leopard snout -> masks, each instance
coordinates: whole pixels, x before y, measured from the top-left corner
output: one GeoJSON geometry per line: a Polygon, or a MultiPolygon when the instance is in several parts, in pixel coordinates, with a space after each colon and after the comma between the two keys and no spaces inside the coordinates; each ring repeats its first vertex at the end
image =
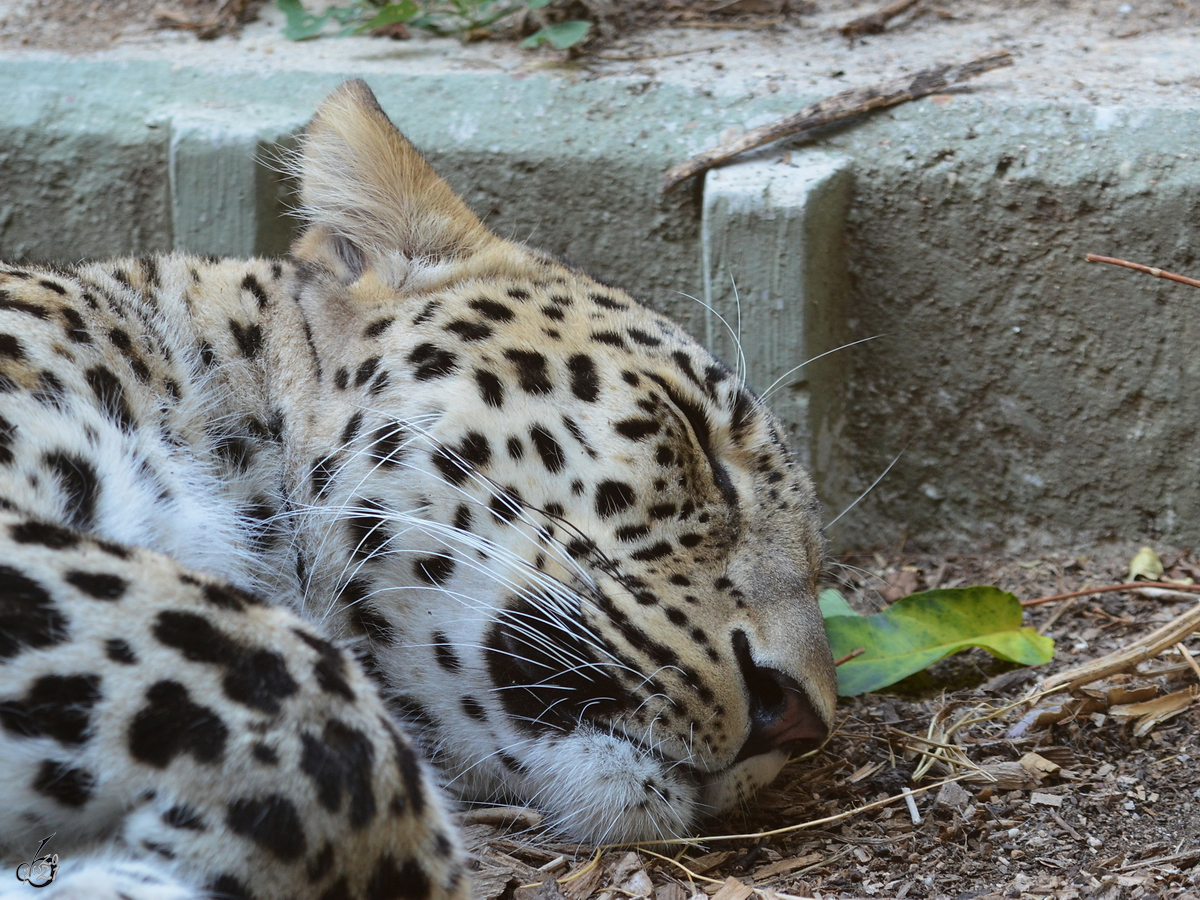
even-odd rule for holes
{"type": "Polygon", "coordinates": [[[745,633],[738,631],[733,636],[734,648],[748,693],[750,729],[746,740],[737,756],[738,761],[799,742],[818,743],[828,736],[830,728],[806,690],[792,677],[775,669],[759,665],[753,660],[745,633]]]}

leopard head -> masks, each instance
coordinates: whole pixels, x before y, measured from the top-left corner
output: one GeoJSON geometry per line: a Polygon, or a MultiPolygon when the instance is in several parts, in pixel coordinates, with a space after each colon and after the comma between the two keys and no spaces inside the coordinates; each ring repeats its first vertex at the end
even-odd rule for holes
{"type": "Polygon", "coordinates": [[[373,667],[454,791],[468,799],[506,799],[542,808],[563,831],[590,840],[652,839],[685,834],[703,815],[728,809],[774,777],[795,744],[825,738],[832,723],[837,681],[816,600],[824,549],[813,485],[791,454],[776,418],[729,370],[670,321],[561,261],[490,233],[392,125],[364,82],[347,82],[322,106],[304,138],[297,162],[307,227],[292,250],[298,266],[296,353],[313,357],[316,381],[289,389],[312,411],[298,437],[291,476],[308,512],[298,543],[308,562],[306,602],[344,633],[361,635],[373,667]]]}

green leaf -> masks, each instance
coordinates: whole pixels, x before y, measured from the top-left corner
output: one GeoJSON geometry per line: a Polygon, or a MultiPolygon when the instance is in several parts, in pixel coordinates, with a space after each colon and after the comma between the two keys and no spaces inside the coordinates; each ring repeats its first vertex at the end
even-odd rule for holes
{"type": "Polygon", "coordinates": [[[526,6],[532,9],[544,8],[553,0],[526,0],[526,6]]]}
{"type": "Polygon", "coordinates": [[[356,29],[357,33],[372,31],[378,28],[397,23],[409,23],[418,16],[420,9],[415,0],[403,0],[398,3],[390,3],[383,7],[379,13],[356,29]]]}
{"type": "Polygon", "coordinates": [[[818,602],[823,618],[827,619],[833,616],[861,616],[851,608],[841,593],[835,589],[830,588],[821,592],[818,597],[818,602]]]}
{"type": "Polygon", "coordinates": [[[527,48],[536,47],[548,40],[556,49],[565,49],[578,43],[585,38],[591,26],[590,22],[582,20],[571,20],[544,28],[526,38],[521,42],[521,46],[527,48]]]}
{"type": "Polygon", "coordinates": [[[1025,665],[1039,665],[1048,662],[1054,655],[1054,640],[1038,634],[1034,629],[1021,626],[1022,609],[1016,596],[992,586],[934,590],[906,596],[881,612],[870,616],[834,614],[824,620],[835,660],[863,647],[866,652],[838,667],[839,695],[852,696],[886,687],[955,652],[973,646],[981,647],[999,658],[1025,665]]]}
{"type": "Polygon", "coordinates": [[[287,20],[282,32],[286,39],[297,41],[309,39],[317,36],[330,17],[328,12],[321,15],[312,14],[306,11],[299,0],[277,0],[277,6],[285,15],[287,20]]]}

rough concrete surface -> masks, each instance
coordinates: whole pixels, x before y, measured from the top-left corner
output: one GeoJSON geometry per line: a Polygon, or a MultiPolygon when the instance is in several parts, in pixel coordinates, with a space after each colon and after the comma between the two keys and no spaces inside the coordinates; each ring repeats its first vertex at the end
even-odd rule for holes
{"type": "MultiPolygon", "coordinates": [[[[205,252],[278,253],[286,246],[285,185],[273,163],[324,93],[350,75],[367,77],[391,115],[497,231],[560,253],[677,317],[703,340],[710,320],[699,299],[720,279],[703,265],[704,186],[698,178],[665,197],[657,191],[662,171],[729,134],[795,111],[820,96],[1006,45],[1018,54],[1015,67],[990,73],[973,85],[834,127],[803,147],[787,141],[754,155],[759,164],[806,172],[821,159],[844,159],[848,195],[840,231],[820,252],[826,286],[819,315],[800,315],[800,325],[842,342],[880,337],[842,351],[835,365],[776,394],[815,464],[831,520],[900,456],[881,483],[839,522],[832,535],[839,546],[893,545],[902,539],[944,548],[1025,547],[1109,538],[1200,544],[1200,291],[1082,261],[1089,251],[1200,275],[1200,20],[1188,4],[974,3],[957,0],[852,45],[829,28],[869,9],[837,1],[771,32],[689,28],[633,36],[580,63],[499,44],[355,39],[287,44],[273,10],[240,36],[203,44],[186,35],[132,30],[108,49],[72,57],[20,46],[19,3],[0,4],[0,256],[22,259],[70,259],[183,248],[205,252]]],[[[748,303],[741,325],[752,378],[775,327],[748,303]]],[[[784,303],[802,303],[816,288],[804,281],[784,303]]],[[[752,287],[761,281],[758,266],[733,280],[752,287]]]]}

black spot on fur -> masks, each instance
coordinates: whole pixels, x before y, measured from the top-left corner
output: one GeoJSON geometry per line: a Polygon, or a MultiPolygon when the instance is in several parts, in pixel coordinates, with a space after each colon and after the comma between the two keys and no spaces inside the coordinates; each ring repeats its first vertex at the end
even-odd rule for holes
{"type": "Polygon", "coordinates": [[[16,336],[5,333],[0,333],[0,358],[6,358],[19,361],[26,359],[26,354],[23,346],[20,341],[16,336]]]}
{"type": "Polygon", "coordinates": [[[649,419],[632,418],[617,422],[614,427],[619,434],[631,440],[640,441],[659,432],[661,426],[659,422],[649,419]]]}
{"type": "Polygon", "coordinates": [[[255,595],[230,585],[206,583],[200,588],[206,601],[216,607],[233,611],[243,611],[248,606],[263,605],[263,601],[255,595]]]}
{"type": "Polygon", "coordinates": [[[384,505],[378,500],[370,498],[357,498],[351,502],[352,513],[346,516],[346,524],[352,544],[352,558],[359,562],[380,553],[393,536],[387,526],[388,520],[384,505]]]}
{"type": "Polygon", "coordinates": [[[672,548],[670,544],[661,540],[650,547],[642,549],[631,554],[631,559],[638,561],[652,561],[672,555],[672,548]]]}
{"type": "Polygon", "coordinates": [[[252,274],[247,274],[243,279],[241,283],[241,288],[249,292],[254,298],[259,309],[265,308],[268,302],[268,295],[256,277],[252,274]]]}
{"type": "Polygon", "coordinates": [[[42,320],[48,319],[48,312],[46,308],[40,305],[23,301],[13,297],[9,292],[0,289],[0,309],[10,310],[27,314],[42,320]]]}
{"type": "Polygon", "coordinates": [[[552,392],[553,386],[547,371],[547,359],[543,354],[533,351],[511,349],[504,351],[503,355],[516,367],[519,385],[526,393],[544,395],[552,392]]]}
{"type": "Polygon", "coordinates": [[[85,371],[85,378],[105,415],[125,432],[132,432],[135,425],[134,417],[128,404],[123,385],[110,370],[102,366],[95,366],[85,371]]]}
{"type": "Polygon", "coordinates": [[[90,462],[82,457],[58,451],[44,455],[43,462],[59,483],[67,501],[65,508],[69,524],[85,531],[94,526],[100,490],[100,482],[94,467],[90,462]]]}
{"type": "Polygon", "coordinates": [[[77,808],[84,806],[92,796],[96,777],[88,771],[54,760],[44,759],[32,784],[33,789],[38,793],[53,799],[62,805],[77,808]]]}
{"type": "Polygon", "coordinates": [[[519,492],[513,487],[510,486],[499,491],[489,502],[489,508],[498,522],[508,523],[514,521],[521,512],[523,505],[519,492]]]}
{"type": "Polygon", "coordinates": [[[349,381],[349,373],[347,368],[343,366],[338,368],[335,374],[335,386],[340,390],[344,390],[348,387],[349,381]]]}
{"type": "Polygon", "coordinates": [[[225,821],[227,826],[235,833],[247,837],[279,859],[286,862],[300,858],[305,852],[306,842],[302,823],[295,807],[291,801],[282,795],[273,794],[260,797],[238,799],[229,804],[225,821]]]}
{"type": "Polygon", "coordinates": [[[504,398],[504,389],[502,381],[493,373],[489,371],[476,369],[475,374],[476,381],[479,387],[481,397],[486,404],[494,408],[499,408],[503,406],[504,398]]]}
{"type": "MultiPolygon", "coordinates": [[[[348,619],[353,628],[360,634],[365,635],[372,643],[389,644],[395,641],[395,632],[387,621],[379,612],[362,602],[358,602],[351,606],[346,607],[348,619]]],[[[342,598],[346,597],[346,592],[342,591],[342,598]]],[[[351,581],[350,586],[360,582],[351,581]]]]}
{"type": "Polygon", "coordinates": [[[650,528],[645,525],[637,525],[635,526],[626,526],[617,529],[615,534],[619,541],[630,543],[638,541],[647,536],[650,532],[650,528]]]}
{"type": "Polygon", "coordinates": [[[363,410],[356,410],[344,427],[340,439],[342,444],[348,444],[354,440],[360,430],[363,418],[363,410]]]}
{"type": "Polygon", "coordinates": [[[431,585],[442,585],[451,577],[455,569],[455,563],[452,557],[445,555],[430,555],[416,558],[413,563],[413,573],[419,580],[431,585]]]}
{"type": "Polygon", "coordinates": [[[105,641],[105,652],[108,659],[114,662],[125,665],[132,665],[137,663],[137,658],[132,648],[125,640],[118,638],[112,638],[105,641]]]}
{"type": "Polygon", "coordinates": [[[70,570],[63,579],[86,595],[95,599],[109,601],[119,600],[124,594],[128,587],[128,581],[123,578],[109,573],[87,572],[76,570],[70,570]]]}
{"type": "Polygon", "coordinates": [[[188,661],[217,665],[225,670],[222,686],[226,695],[234,701],[270,714],[279,713],[281,700],[295,693],[299,688],[290,675],[284,657],[276,651],[253,647],[224,633],[203,616],[188,612],[168,610],[158,614],[152,633],[164,645],[179,650],[188,661]]]}
{"type": "Polygon", "coordinates": [[[23,698],[0,702],[0,722],[7,731],[25,737],[48,737],[66,745],[81,745],[88,740],[91,708],[103,697],[100,691],[101,678],[96,675],[45,675],[33,681],[23,698]]]}
{"type": "Polygon", "coordinates": [[[334,474],[334,456],[328,455],[313,462],[310,476],[313,493],[319,498],[323,497],[334,474]]]}
{"type": "Polygon", "coordinates": [[[279,757],[276,751],[271,747],[261,742],[255,744],[252,749],[252,753],[257,761],[265,765],[275,766],[279,764],[279,757]]]}
{"type": "MultiPolygon", "coordinates": [[[[15,568],[0,565],[0,659],[10,659],[26,649],[41,649],[55,645],[68,637],[68,621],[55,605],[49,593],[44,587],[15,568]]],[[[32,525],[37,523],[22,523],[32,525]]]]}
{"type": "Polygon", "coordinates": [[[439,448],[432,454],[432,460],[442,477],[452,486],[460,486],[468,477],[472,470],[487,466],[491,459],[491,449],[487,438],[480,432],[472,431],[467,433],[458,448],[439,448]]]}
{"type": "Polygon", "coordinates": [[[59,311],[66,323],[64,327],[65,334],[71,342],[81,344],[92,344],[92,338],[86,327],[84,320],[78,311],[68,307],[64,307],[59,311]]]}
{"type": "Polygon", "coordinates": [[[395,321],[394,317],[385,317],[375,321],[365,328],[363,334],[365,338],[374,338],[379,336],[391,326],[395,321]]]}
{"type": "Polygon", "coordinates": [[[198,810],[184,804],[177,804],[166,811],[162,816],[163,822],[169,826],[179,829],[201,832],[206,831],[202,816],[198,810]]]}
{"type": "MultiPolygon", "coordinates": [[[[469,306],[490,320],[498,322],[511,322],[515,316],[512,309],[502,303],[485,298],[478,298],[470,301],[469,306]]],[[[522,297],[513,299],[528,299],[528,293],[522,297]]],[[[509,295],[513,296],[514,289],[510,289],[509,295]]]]}
{"type": "Polygon", "coordinates": [[[229,874],[223,874],[212,881],[205,893],[210,896],[222,900],[258,900],[241,881],[229,874]]]}
{"type": "Polygon", "coordinates": [[[114,327],[109,330],[108,336],[111,343],[126,359],[138,380],[144,384],[149,383],[150,371],[137,352],[127,332],[120,328],[114,327]]]}
{"type": "Polygon", "coordinates": [[[629,308],[629,304],[617,300],[611,296],[597,293],[592,293],[588,296],[595,304],[604,308],[616,310],[624,310],[629,308]]]}
{"type": "Polygon", "coordinates": [[[38,384],[32,395],[34,399],[43,405],[60,409],[66,409],[66,392],[64,384],[52,371],[40,371],[38,375],[38,384]]]}
{"type": "Polygon", "coordinates": [[[468,717],[477,721],[486,721],[487,717],[486,709],[480,701],[470,696],[465,696],[461,698],[460,705],[464,712],[468,717]]]}
{"type": "Polygon", "coordinates": [[[412,325],[415,327],[419,326],[430,320],[433,316],[441,307],[441,301],[433,300],[428,302],[422,310],[414,317],[412,325]]]}
{"type": "Polygon", "coordinates": [[[0,414],[0,464],[9,465],[14,461],[15,457],[12,447],[18,431],[17,426],[0,414]]]}
{"type": "Polygon", "coordinates": [[[358,367],[356,371],[354,380],[355,386],[361,387],[364,384],[375,374],[381,360],[381,356],[372,356],[362,362],[358,367]]]}
{"type": "Polygon", "coordinates": [[[341,696],[347,700],[355,701],[355,695],[347,680],[347,662],[344,654],[328,641],[297,628],[292,632],[319,654],[318,660],[314,667],[314,674],[321,689],[327,693],[341,696]]]}
{"type": "Polygon", "coordinates": [[[543,315],[552,320],[560,322],[565,320],[566,315],[563,310],[555,306],[548,305],[541,308],[543,315]]]}
{"type": "Polygon", "coordinates": [[[464,341],[473,342],[484,340],[492,336],[494,332],[493,328],[485,323],[466,320],[456,320],[444,326],[446,330],[455,334],[464,341]]]}
{"type": "Polygon", "coordinates": [[[38,522],[19,522],[8,528],[8,535],[19,544],[40,544],[53,550],[65,550],[79,544],[79,536],[71,530],[48,522],[38,522]]]}
{"type": "Polygon", "coordinates": [[[254,358],[261,348],[263,337],[260,325],[256,323],[244,325],[232,319],[227,323],[242,356],[248,359],[254,358]]]}
{"type": "Polygon", "coordinates": [[[616,515],[630,508],[636,499],[636,495],[633,488],[628,483],[612,480],[605,480],[598,485],[595,492],[595,507],[597,512],[601,517],[606,518],[616,515]]]}
{"type": "Polygon", "coordinates": [[[371,436],[371,458],[377,460],[383,468],[390,469],[397,467],[405,455],[406,449],[403,445],[407,437],[407,431],[400,422],[390,422],[377,427],[371,436]]]}
{"type": "Polygon", "coordinates": [[[327,723],[320,738],[310,733],[301,734],[302,756],[300,769],[312,779],[320,803],[330,812],[337,813],[342,809],[343,797],[348,798],[347,818],[352,828],[358,829],[367,825],[376,814],[376,802],[372,790],[371,777],[374,760],[374,747],[366,734],[335,719],[327,723]]]}
{"type": "Polygon", "coordinates": [[[465,504],[458,504],[453,522],[453,527],[457,530],[467,532],[471,530],[473,519],[472,509],[465,504]]]}
{"type": "Polygon", "coordinates": [[[646,346],[659,346],[662,342],[660,339],[648,333],[636,328],[631,328],[627,330],[628,337],[636,343],[646,346]]]}
{"type": "Polygon", "coordinates": [[[514,460],[519,460],[523,458],[525,453],[524,445],[519,438],[512,436],[507,439],[506,444],[506,450],[509,456],[514,460]]]}
{"type": "Polygon", "coordinates": [[[610,331],[605,331],[601,332],[593,332],[590,339],[595,342],[624,349],[627,349],[625,341],[621,334],[610,331]]]}
{"type": "Polygon", "coordinates": [[[407,859],[401,865],[389,854],[382,857],[378,862],[367,886],[364,900],[426,900],[431,892],[431,883],[429,877],[415,859],[407,859]]]}
{"type": "Polygon", "coordinates": [[[457,368],[457,359],[456,355],[445,349],[428,342],[420,343],[409,355],[406,361],[417,367],[413,376],[418,382],[448,376],[454,373],[457,368]]]}
{"type": "Polygon", "coordinates": [[[529,429],[530,439],[541,460],[549,472],[556,474],[562,471],[566,465],[566,458],[562,447],[549,431],[539,424],[535,424],[529,429]]]}
{"type": "Polygon", "coordinates": [[[455,673],[461,670],[462,663],[452,646],[448,637],[442,631],[435,631],[432,637],[433,650],[436,661],[446,672],[455,673]]]}

